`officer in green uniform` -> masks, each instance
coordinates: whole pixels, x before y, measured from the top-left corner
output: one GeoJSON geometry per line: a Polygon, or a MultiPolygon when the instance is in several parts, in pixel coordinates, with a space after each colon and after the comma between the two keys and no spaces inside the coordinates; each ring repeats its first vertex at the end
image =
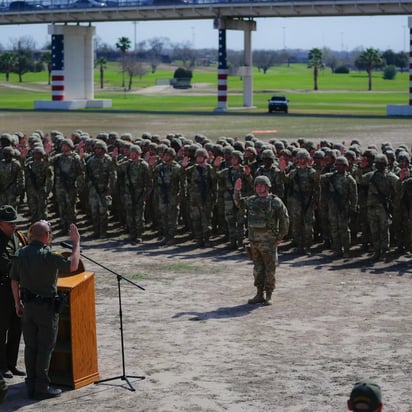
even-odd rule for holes
{"type": "Polygon", "coordinates": [[[235,205],[248,211],[248,233],[250,244],[250,255],[254,263],[254,284],[257,289],[257,294],[253,298],[249,299],[248,304],[254,304],[263,303],[266,305],[272,305],[272,294],[275,287],[275,274],[277,262],[277,248],[283,237],[287,234],[289,227],[289,218],[287,209],[281,199],[274,194],[270,193],[271,184],[268,177],[264,176],[259,176],[254,179],[255,193],[257,194],[249,197],[241,197],[241,192],[242,181],[239,177],[235,183],[234,194],[235,205]],[[264,297],[264,290],[266,293],[264,297]]]}
{"type": "Polygon", "coordinates": [[[56,342],[59,316],[57,307],[59,302],[57,295],[57,279],[59,271],[67,273],[77,270],[80,258],[80,236],[77,228],[74,224],[70,225],[69,234],[73,247],[71,255],[67,258],[51,251],[48,245],[51,240],[51,228],[49,223],[45,221],[38,221],[31,226],[29,236],[29,245],[22,248],[16,253],[10,273],[11,283],[17,316],[22,317],[22,326],[25,345],[25,361],[27,376],[26,382],[29,397],[39,400],[57,397],[61,395],[61,390],[49,386],[48,372],[52,353],[56,342]]]}

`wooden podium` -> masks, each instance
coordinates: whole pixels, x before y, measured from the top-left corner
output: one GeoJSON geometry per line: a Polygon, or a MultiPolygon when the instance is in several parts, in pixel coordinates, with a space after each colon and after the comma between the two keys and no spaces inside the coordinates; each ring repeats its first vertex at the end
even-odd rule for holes
{"type": "Polygon", "coordinates": [[[94,273],[85,271],[81,261],[77,272],[70,274],[60,274],[57,285],[59,292],[64,292],[68,294],[68,301],[66,307],[60,315],[57,342],[52,356],[49,373],[52,384],[68,386],[76,389],[99,380],[97,352],[94,273]]]}

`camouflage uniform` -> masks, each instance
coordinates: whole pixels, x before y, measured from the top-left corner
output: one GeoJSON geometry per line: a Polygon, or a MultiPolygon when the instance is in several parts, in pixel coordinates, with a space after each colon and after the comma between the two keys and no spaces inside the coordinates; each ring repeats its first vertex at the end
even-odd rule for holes
{"type": "Polygon", "coordinates": [[[45,153],[43,148],[39,147],[35,147],[33,150],[33,155],[34,157],[27,162],[24,167],[27,199],[32,223],[41,220],[47,220],[47,214],[48,198],[53,186],[53,171],[48,160],[44,157],[45,153]],[[40,153],[37,156],[36,153],[40,153]]]}
{"type": "MultiPolygon", "coordinates": [[[[170,163],[162,162],[156,166],[154,170],[153,183],[155,193],[154,197],[158,202],[158,208],[160,215],[160,226],[163,237],[163,243],[172,242],[176,234],[177,228],[177,221],[179,209],[179,203],[181,194],[184,190],[184,176],[182,167],[174,160],[170,163]]],[[[168,151],[174,151],[171,147],[168,151]]]]}
{"type": "Polygon", "coordinates": [[[108,215],[108,208],[111,201],[111,196],[116,180],[116,172],[114,164],[111,158],[107,153],[107,147],[105,143],[99,141],[95,143],[95,149],[100,148],[105,151],[103,155],[96,154],[90,157],[86,164],[86,171],[87,185],[89,196],[89,205],[91,213],[94,235],[96,237],[103,237],[107,235],[108,215]]]}
{"type": "MultiPolygon", "coordinates": [[[[318,194],[318,187],[319,183],[317,178],[317,174],[313,168],[308,166],[304,168],[297,167],[293,169],[284,177],[287,185],[288,197],[288,210],[291,217],[291,232],[293,239],[297,246],[299,252],[309,253],[309,249],[313,240],[313,222],[314,218],[313,205],[317,198],[318,194]]],[[[299,150],[305,150],[309,159],[309,153],[304,149],[299,150]]]]}
{"type": "MultiPolygon", "coordinates": [[[[249,300],[249,303],[256,303],[265,302],[271,305],[271,297],[272,293],[275,288],[275,277],[276,267],[278,259],[276,242],[279,241],[287,234],[289,226],[289,218],[287,209],[282,200],[273,194],[269,194],[265,199],[255,195],[248,197],[241,197],[240,192],[234,192],[234,204],[248,212],[248,233],[250,245],[250,256],[254,263],[253,276],[254,274],[254,285],[257,289],[257,295],[253,298],[249,300]],[[266,291],[266,300],[263,299],[263,291],[266,291]]],[[[256,177],[255,184],[260,181],[264,182],[267,177],[256,177]]],[[[270,187],[270,183],[268,179],[266,184],[270,187]]]]}
{"type": "Polygon", "coordinates": [[[271,183],[271,193],[276,194],[279,198],[283,199],[284,195],[284,183],[279,168],[274,164],[275,158],[273,151],[269,149],[267,149],[262,152],[262,161],[265,163],[258,167],[254,176],[267,176],[271,183]],[[270,158],[271,162],[265,160],[270,158]]]}
{"type": "Polygon", "coordinates": [[[368,191],[367,204],[367,216],[369,224],[369,228],[374,252],[374,258],[377,259],[384,257],[389,248],[389,228],[391,221],[391,205],[395,195],[399,178],[394,174],[384,169],[387,164],[386,155],[377,155],[375,161],[376,170],[363,175],[361,181],[361,186],[367,186],[368,191]],[[379,169],[380,164],[384,166],[379,169]]]}
{"type": "Polygon", "coordinates": [[[203,167],[196,164],[186,169],[187,188],[187,192],[189,200],[190,212],[193,234],[194,238],[200,246],[208,246],[209,242],[211,217],[212,209],[216,195],[216,178],[214,168],[209,164],[207,164],[203,167]]]}
{"type": "MultiPolygon", "coordinates": [[[[230,247],[234,249],[242,245],[245,233],[245,215],[244,210],[236,207],[233,198],[235,181],[240,178],[242,181],[242,197],[250,193],[250,187],[253,187],[253,177],[247,175],[243,165],[239,165],[238,167],[231,166],[223,170],[217,172],[218,184],[223,193],[225,217],[229,236],[230,247]]],[[[240,156],[240,160],[244,159],[240,152],[235,151],[231,154],[234,155],[240,156]]]]}
{"type": "Polygon", "coordinates": [[[82,190],[84,186],[84,165],[78,154],[70,152],[66,154],[62,153],[57,154],[52,160],[54,170],[55,182],[55,193],[61,227],[62,231],[67,232],[70,224],[76,222],[76,204],[78,192],[82,190]]]}
{"type": "Polygon", "coordinates": [[[10,147],[7,147],[2,150],[3,158],[0,162],[0,205],[5,205],[7,204],[17,208],[18,197],[22,197],[24,193],[24,176],[20,162],[13,158],[14,153],[14,149],[10,147]]]}
{"type": "MultiPolygon", "coordinates": [[[[144,209],[144,202],[151,188],[151,171],[147,162],[139,158],[137,161],[130,160],[126,163],[121,164],[122,174],[124,177],[124,184],[125,188],[124,193],[124,208],[126,212],[126,217],[127,227],[131,240],[140,240],[144,230],[144,223],[143,219],[144,209]]],[[[141,147],[132,145],[130,151],[136,151],[141,154],[141,147]]]]}
{"type": "MultiPolygon", "coordinates": [[[[348,257],[350,243],[349,214],[350,210],[355,211],[357,206],[357,187],[355,179],[347,172],[340,173],[339,170],[334,172],[325,174],[320,177],[321,185],[328,194],[329,201],[327,206],[329,222],[333,248],[337,257],[342,256],[342,247],[345,258],[348,257]]],[[[346,158],[337,157],[336,164],[348,165],[346,158]]]]}

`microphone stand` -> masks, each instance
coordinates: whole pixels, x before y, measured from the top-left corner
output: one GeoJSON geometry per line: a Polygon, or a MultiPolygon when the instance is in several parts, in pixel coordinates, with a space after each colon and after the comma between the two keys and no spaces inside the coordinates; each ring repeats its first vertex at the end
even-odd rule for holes
{"type": "MultiPolygon", "coordinates": [[[[117,276],[118,296],[119,310],[120,330],[121,344],[122,366],[122,375],[117,376],[101,380],[94,382],[97,384],[114,380],[119,379],[124,380],[128,384],[129,390],[134,392],[136,390],[133,386],[129,380],[129,378],[134,378],[144,380],[146,376],[140,376],[126,375],[125,362],[124,340],[123,329],[123,319],[122,308],[121,289],[120,284],[121,280],[124,280],[140,289],[144,291],[145,288],[121,275],[117,273],[80,252],[81,256],[104,269],[113,274],[117,276]]],[[[67,248],[71,248],[71,245],[63,241],[60,245],[67,248]]]]}

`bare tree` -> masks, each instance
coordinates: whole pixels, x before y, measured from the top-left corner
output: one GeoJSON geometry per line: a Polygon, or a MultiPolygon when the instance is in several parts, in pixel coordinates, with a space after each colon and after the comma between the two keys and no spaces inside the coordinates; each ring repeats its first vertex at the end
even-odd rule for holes
{"type": "Polygon", "coordinates": [[[130,91],[132,88],[133,78],[136,76],[138,76],[140,80],[144,75],[148,73],[149,70],[147,66],[141,61],[137,60],[132,56],[128,56],[125,60],[125,71],[127,72],[128,76],[128,90],[130,91]]]}
{"type": "Polygon", "coordinates": [[[273,66],[277,63],[280,62],[280,57],[278,53],[274,51],[266,50],[256,50],[253,54],[253,59],[254,65],[258,68],[259,72],[261,69],[265,75],[266,74],[269,68],[273,66]]]}
{"type": "Polygon", "coordinates": [[[152,73],[155,73],[158,66],[162,60],[163,55],[166,49],[170,43],[170,39],[163,37],[158,37],[160,38],[155,38],[148,40],[149,49],[147,53],[148,57],[148,60],[150,64],[152,73]]]}

